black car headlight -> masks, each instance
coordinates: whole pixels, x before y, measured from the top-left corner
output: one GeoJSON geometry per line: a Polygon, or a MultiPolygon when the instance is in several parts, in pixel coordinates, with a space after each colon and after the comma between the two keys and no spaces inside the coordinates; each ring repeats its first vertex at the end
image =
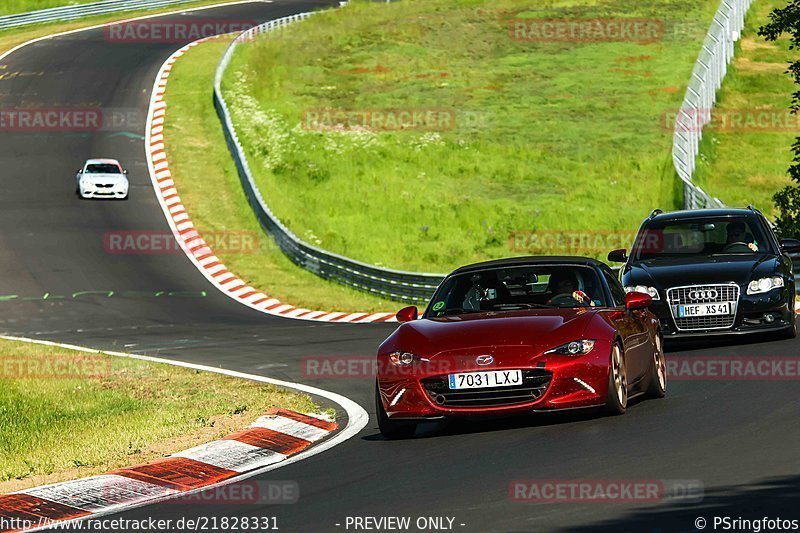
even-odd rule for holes
{"type": "Polygon", "coordinates": [[[557,354],[575,356],[588,354],[594,347],[596,341],[593,339],[581,339],[583,340],[578,340],[567,343],[552,349],[545,352],[545,354],[555,353],[557,354]]]}
{"type": "Polygon", "coordinates": [[[782,277],[778,276],[771,277],[767,277],[752,281],[748,284],[747,291],[747,295],[762,294],[768,292],[776,288],[780,288],[784,286],[784,281],[782,277]]]}
{"type": "Polygon", "coordinates": [[[628,286],[624,287],[625,293],[635,292],[639,292],[644,293],[650,295],[653,300],[660,300],[659,294],[656,288],[649,286],[637,285],[635,286],[628,286]]]}

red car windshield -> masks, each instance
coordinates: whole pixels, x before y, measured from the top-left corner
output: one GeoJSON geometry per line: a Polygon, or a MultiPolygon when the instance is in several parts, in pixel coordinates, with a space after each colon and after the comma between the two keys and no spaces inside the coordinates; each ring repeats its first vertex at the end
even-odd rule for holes
{"type": "Polygon", "coordinates": [[[435,294],[428,312],[430,318],[471,313],[513,311],[527,309],[545,309],[591,307],[603,307],[607,305],[602,285],[595,269],[584,266],[547,264],[492,268],[468,272],[450,277],[435,294]]]}

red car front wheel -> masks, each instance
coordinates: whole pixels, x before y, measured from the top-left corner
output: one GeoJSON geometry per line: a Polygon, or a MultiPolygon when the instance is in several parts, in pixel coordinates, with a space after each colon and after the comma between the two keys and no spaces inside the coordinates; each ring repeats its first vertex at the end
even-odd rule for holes
{"type": "Polygon", "coordinates": [[[615,415],[624,414],[627,408],[628,392],[628,386],[624,355],[618,343],[613,344],[610,361],[608,390],[605,410],[608,414],[615,415]]]}

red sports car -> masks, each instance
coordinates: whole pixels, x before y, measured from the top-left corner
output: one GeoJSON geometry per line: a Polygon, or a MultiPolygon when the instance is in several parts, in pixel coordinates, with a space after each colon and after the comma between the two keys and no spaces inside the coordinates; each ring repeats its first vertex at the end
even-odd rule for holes
{"type": "Polygon", "coordinates": [[[484,416],[601,407],[611,414],[624,414],[630,399],[641,394],[657,398],[665,396],[667,375],[658,320],[648,309],[652,297],[641,292],[626,293],[609,266],[589,258],[561,257],[523,257],[486,262],[460,268],[445,278],[436,291],[422,318],[418,319],[416,307],[407,307],[396,314],[401,326],[379,347],[376,392],[376,409],[381,433],[388,438],[411,438],[419,422],[450,417],[484,416]]]}

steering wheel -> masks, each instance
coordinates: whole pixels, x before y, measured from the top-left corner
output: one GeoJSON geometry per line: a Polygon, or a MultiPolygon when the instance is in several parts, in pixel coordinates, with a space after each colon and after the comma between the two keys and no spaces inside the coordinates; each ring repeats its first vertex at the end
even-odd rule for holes
{"type": "Polygon", "coordinates": [[[552,305],[556,307],[571,307],[577,304],[581,304],[581,302],[577,301],[571,294],[564,293],[556,295],[547,302],[548,305],[552,305]]]}
{"type": "Polygon", "coordinates": [[[721,252],[732,252],[737,251],[736,249],[740,247],[746,249],[741,251],[752,251],[748,243],[742,242],[735,242],[726,245],[721,252]]]}

